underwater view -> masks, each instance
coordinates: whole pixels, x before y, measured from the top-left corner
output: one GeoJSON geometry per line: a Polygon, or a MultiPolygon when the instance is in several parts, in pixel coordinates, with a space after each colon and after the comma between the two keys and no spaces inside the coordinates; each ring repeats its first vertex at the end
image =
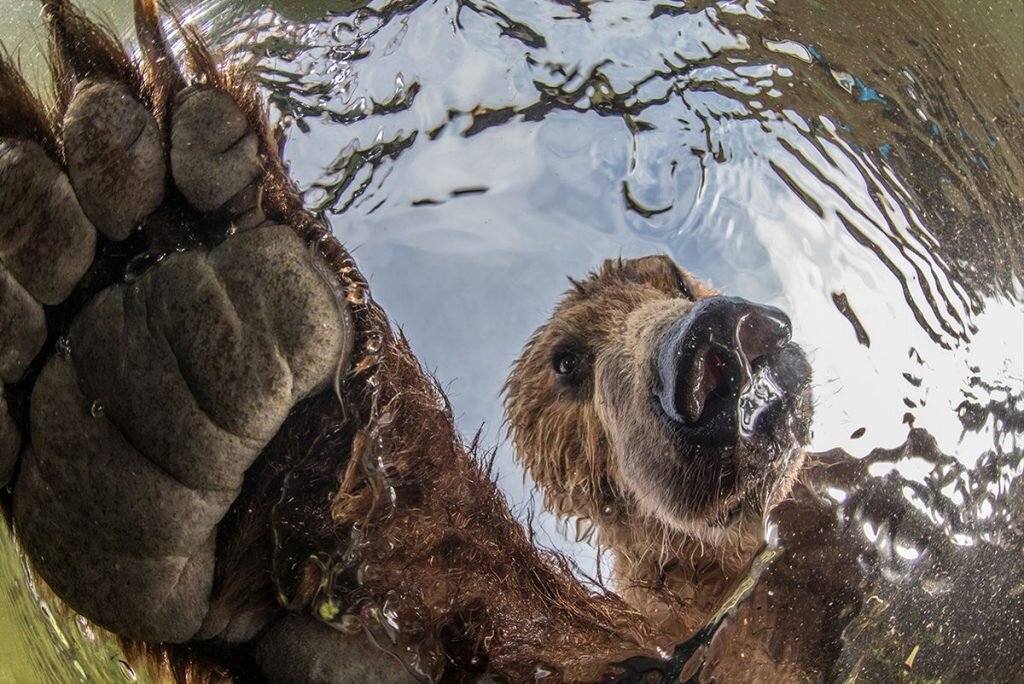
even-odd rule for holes
{"type": "MultiPolygon", "coordinates": [[[[835,681],[1018,681],[1024,666],[1024,4],[1017,0],[972,4],[949,0],[721,0],[372,0],[254,2],[219,0],[174,5],[222,56],[243,66],[268,102],[272,119],[285,133],[284,160],[311,210],[325,218],[367,276],[374,295],[450,399],[460,432],[486,458],[517,519],[530,526],[536,544],[568,555],[579,578],[598,592],[611,569],[588,520],[554,517],[517,458],[505,425],[502,389],[514,360],[566,290],[608,259],[664,254],[717,289],[784,310],[814,372],[810,483],[838,512],[802,538],[786,537],[784,511],[766,521],[769,539],[805,551],[809,588],[836,592],[837,609],[826,617],[839,636],[827,658],[835,681]],[[857,600],[839,597],[855,586],[857,600]]],[[[146,681],[87,621],[65,614],[32,579],[7,527],[0,529],[0,682],[146,681]]],[[[33,79],[44,80],[43,33],[34,0],[6,0],[0,40],[33,79]]],[[[82,0],[81,7],[132,42],[130,1],[82,0]]],[[[778,626],[781,641],[817,625],[795,605],[778,626]]],[[[794,572],[790,554],[762,571],[766,588],[776,573],[794,572]]],[[[183,50],[179,33],[170,31],[172,50],[183,50]]],[[[678,675],[667,652],[663,673],[678,675]]]]}

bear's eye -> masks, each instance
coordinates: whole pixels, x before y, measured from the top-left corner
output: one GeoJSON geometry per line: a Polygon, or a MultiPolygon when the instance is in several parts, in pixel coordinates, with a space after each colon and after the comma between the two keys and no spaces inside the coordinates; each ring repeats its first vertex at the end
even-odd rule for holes
{"type": "Polygon", "coordinates": [[[696,297],[694,296],[690,287],[685,278],[681,273],[677,273],[676,277],[677,281],[677,285],[684,297],[692,301],[696,301],[696,297]]]}
{"type": "Polygon", "coordinates": [[[567,350],[558,350],[553,357],[553,367],[557,376],[562,379],[569,379],[573,377],[579,368],[580,364],[578,355],[574,352],[567,350]]]}

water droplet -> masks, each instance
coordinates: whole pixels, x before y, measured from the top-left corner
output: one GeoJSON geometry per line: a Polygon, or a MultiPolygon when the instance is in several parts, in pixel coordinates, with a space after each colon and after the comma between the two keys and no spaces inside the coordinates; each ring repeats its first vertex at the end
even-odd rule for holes
{"type": "Polygon", "coordinates": [[[553,676],[557,673],[554,669],[544,665],[537,665],[533,673],[535,679],[545,679],[553,676]]]}
{"type": "Polygon", "coordinates": [[[59,336],[56,342],[56,353],[63,358],[69,358],[71,354],[71,346],[70,339],[65,336],[59,336]]]}
{"type": "Polygon", "coordinates": [[[101,418],[104,414],[105,408],[103,403],[99,400],[94,400],[90,407],[90,414],[95,418],[101,418]]]}
{"type": "Polygon", "coordinates": [[[776,521],[769,520],[765,520],[764,533],[765,541],[766,545],[773,548],[778,548],[780,541],[779,527],[776,521]]]}
{"type": "Polygon", "coordinates": [[[740,420],[740,430],[745,437],[753,435],[759,416],[776,401],[783,394],[781,390],[767,368],[762,368],[757,371],[741,394],[738,401],[738,416],[740,420]]]}
{"type": "Polygon", "coordinates": [[[361,619],[358,616],[350,614],[345,614],[340,621],[339,627],[342,632],[349,635],[353,635],[361,632],[363,627],[361,619]]]}

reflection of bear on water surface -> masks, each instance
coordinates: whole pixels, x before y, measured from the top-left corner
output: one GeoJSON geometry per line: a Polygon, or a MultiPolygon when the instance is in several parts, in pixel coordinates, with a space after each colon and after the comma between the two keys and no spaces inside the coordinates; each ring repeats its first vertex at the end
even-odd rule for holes
{"type": "Polygon", "coordinates": [[[601,271],[574,286],[545,325],[537,331],[514,368],[506,385],[509,426],[519,455],[545,493],[547,504],[559,513],[588,519],[597,526],[600,542],[614,551],[617,589],[649,617],[671,631],[685,633],[699,628],[719,605],[763,542],[764,519],[770,508],[786,497],[801,465],[810,422],[810,369],[800,349],[790,341],[790,324],[783,312],[714,292],[678,268],[668,257],[654,257],[606,263],[601,271]]]}

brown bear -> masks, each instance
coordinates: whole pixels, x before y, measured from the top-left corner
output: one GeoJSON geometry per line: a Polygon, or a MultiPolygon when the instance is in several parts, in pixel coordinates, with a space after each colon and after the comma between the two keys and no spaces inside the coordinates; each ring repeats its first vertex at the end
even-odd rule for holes
{"type": "Polygon", "coordinates": [[[600,543],[614,552],[615,583],[621,594],[662,628],[685,634],[699,627],[721,602],[762,544],[765,515],[787,495],[802,464],[812,410],[810,390],[811,370],[800,348],[790,340],[790,320],[777,309],[722,295],[695,279],[664,255],[605,262],[601,269],[573,285],[550,318],[534,334],[513,367],[505,387],[508,427],[519,456],[544,493],[546,505],[561,515],[589,519],[597,527],[600,543]]]}

